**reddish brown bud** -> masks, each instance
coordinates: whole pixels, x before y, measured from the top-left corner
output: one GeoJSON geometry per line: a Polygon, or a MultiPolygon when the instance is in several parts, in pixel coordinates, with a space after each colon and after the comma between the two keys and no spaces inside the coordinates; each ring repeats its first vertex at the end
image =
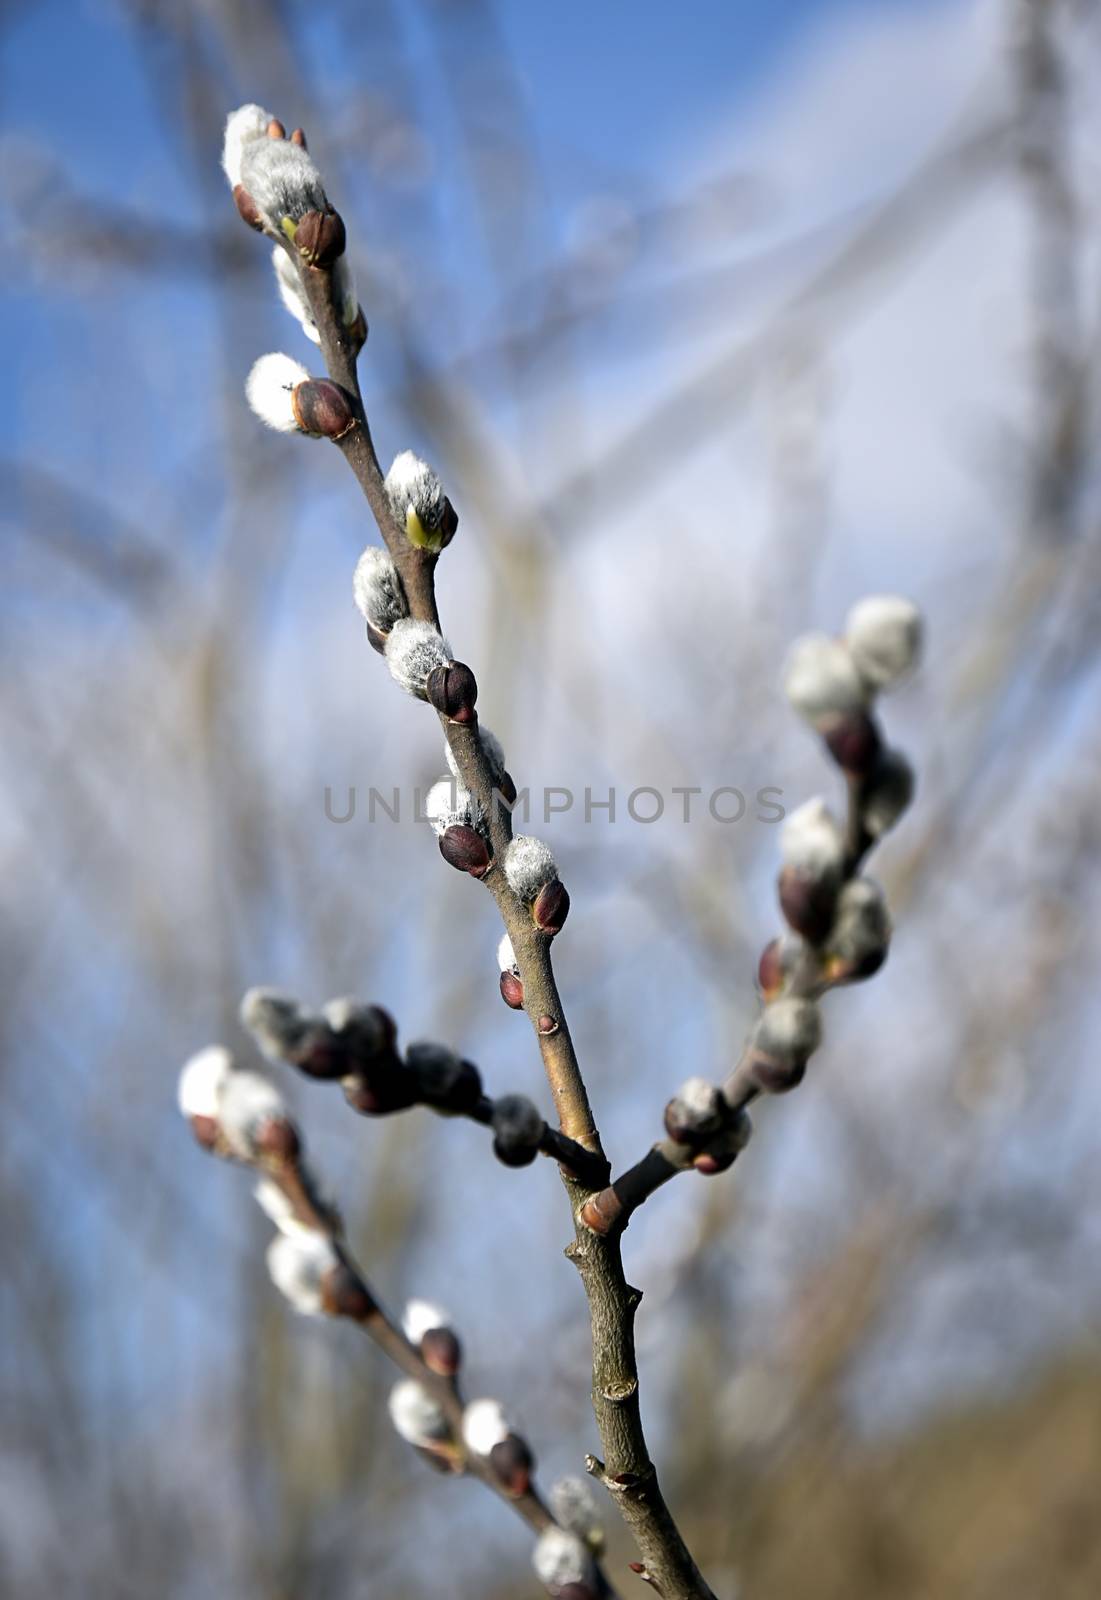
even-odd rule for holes
{"type": "Polygon", "coordinates": [[[374,650],[381,654],[384,654],[387,640],[390,635],[382,633],[369,620],[366,624],[366,630],[368,641],[374,650]]]}
{"type": "Polygon", "coordinates": [[[212,1150],[217,1146],[219,1135],[219,1125],[215,1118],[200,1115],[196,1115],[189,1118],[192,1131],[197,1143],[206,1150],[212,1150]]]}
{"type": "Polygon", "coordinates": [[[240,216],[249,226],[257,231],[264,231],[265,225],[263,215],[253,198],[243,186],[239,184],[233,188],[232,195],[240,216]]]}
{"type": "Polygon", "coordinates": [[[737,1153],[728,1151],[720,1154],[705,1150],[699,1153],[694,1159],[692,1165],[697,1172],[706,1175],[715,1175],[728,1169],[733,1164],[737,1153]]]}
{"type": "Polygon", "coordinates": [[[777,938],[766,945],[760,956],[757,976],[758,986],[763,998],[767,1001],[775,997],[782,987],[784,976],[781,955],[782,941],[777,938]]]}
{"type": "Polygon", "coordinates": [[[613,1188],[609,1187],[589,1199],[581,1209],[580,1216],[582,1223],[596,1234],[606,1237],[613,1229],[623,1213],[623,1204],[613,1188]]]}
{"type": "Polygon", "coordinates": [[[292,407],[297,424],[306,433],[335,440],[341,438],[355,426],[356,418],[350,397],[340,386],[328,379],[311,379],[298,383],[291,393],[292,407]]]}
{"type": "Polygon", "coordinates": [[[439,713],[455,723],[470,724],[476,720],[475,706],[478,692],[476,679],[470,668],[461,662],[453,662],[434,668],[428,675],[426,686],[427,699],[439,713]]]}
{"type": "Polygon", "coordinates": [[[525,1441],[510,1433],[506,1438],[493,1445],[488,1458],[495,1475],[506,1493],[513,1498],[518,1498],[527,1493],[530,1487],[534,1462],[532,1454],[525,1441]]]}
{"type": "Polygon", "coordinates": [[[416,1103],[418,1086],[414,1077],[395,1061],[392,1065],[354,1074],[343,1084],[345,1099],[351,1108],[364,1115],[383,1115],[405,1109],[416,1103]]]}
{"type": "Polygon", "coordinates": [[[784,1062],[761,1052],[754,1052],[750,1058],[750,1075],[755,1085],[763,1092],[773,1094],[785,1093],[797,1087],[805,1076],[806,1060],[784,1062]]]}
{"type": "Polygon", "coordinates": [[[554,879],[540,890],[532,906],[532,914],[535,924],[543,931],[553,935],[560,931],[567,917],[570,907],[570,898],[567,890],[560,880],[554,879]]]}
{"type": "Polygon", "coordinates": [[[357,356],[367,342],[368,334],[368,324],[362,306],[358,306],[355,318],[348,326],[346,332],[352,355],[357,356]]]}
{"type": "Polygon", "coordinates": [[[555,1034],[559,1028],[559,1023],[555,1018],[549,1015],[542,1015],[538,1020],[537,1026],[539,1034],[545,1037],[555,1034]]]}
{"type": "Polygon", "coordinates": [[[375,1309],[375,1302],[365,1284],[346,1264],[340,1263],[327,1272],[321,1282],[322,1307],[329,1315],[346,1317],[355,1321],[364,1321],[375,1309]]]}
{"type": "Polygon", "coordinates": [[[523,983],[517,974],[506,970],[500,974],[500,992],[507,1006],[515,1010],[522,1010],[524,1002],[524,994],[523,983]]]}
{"type": "Polygon", "coordinates": [[[298,127],[293,130],[290,136],[291,141],[303,149],[307,149],[307,143],[303,128],[298,127]]]}
{"type": "Polygon", "coordinates": [[[862,710],[831,717],[821,724],[819,730],[832,757],[847,774],[862,776],[871,770],[881,750],[881,738],[874,719],[862,710]]]}
{"type": "Polygon", "coordinates": [[[331,210],[325,212],[309,211],[298,221],[294,236],[294,246],[309,265],[319,268],[329,268],[344,252],[346,244],[345,224],[338,212],[331,210]]]}
{"type": "Polygon", "coordinates": [[[284,1117],[273,1117],[264,1119],[257,1130],[255,1137],[256,1148],[264,1155],[269,1156],[281,1161],[295,1161],[301,1152],[301,1141],[295,1125],[284,1117]]]}
{"type": "Polygon", "coordinates": [[[793,866],[786,866],[780,873],[778,883],[779,900],[782,911],[790,927],[813,944],[821,943],[828,935],[833,923],[839,886],[829,878],[814,877],[793,866]]]}
{"type": "Polygon", "coordinates": [[[449,497],[444,496],[438,518],[438,530],[442,542],[441,547],[446,547],[453,538],[458,526],[458,516],[449,497]]]}
{"type": "Polygon", "coordinates": [[[286,135],[286,130],[284,125],[276,118],[272,118],[267,127],[267,137],[274,139],[285,139],[286,135]]]}
{"type": "Polygon", "coordinates": [[[455,824],[445,830],[438,840],[441,855],[448,864],[477,878],[483,877],[488,870],[490,863],[490,853],[485,841],[475,829],[465,824],[455,824]]]}
{"type": "Polygon", "coordinates": [[[430,1370],[444,1377],[451,1377],[458,1373],[461,1363],[461,1343],[451,1328],[436,1328],[427,1330],[420,1342],[420,1353],[430,1370]]]}

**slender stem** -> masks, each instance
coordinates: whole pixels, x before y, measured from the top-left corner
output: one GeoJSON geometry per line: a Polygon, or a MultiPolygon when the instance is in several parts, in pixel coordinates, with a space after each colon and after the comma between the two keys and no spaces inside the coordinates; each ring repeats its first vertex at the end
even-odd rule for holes
{"type": "MultiPolygon", "coordinates": [[[[692,1558],[663,1499],[646,1445],[640,1414],[633,1323],[641,1293],[626,1283],[617,1235],[601,1239],[580,1221],[581,1208],[595,1191],[562,1170],[577,1234],[567,1253],[578,1268],[589,1303],[593,1346],[593,1406],[606,1460],[590,1468],[610,1492],[639,1547],[649,1580],[667,1600],[716,1600],[692,1558]]],[[[482,880],[492,893],[511,941],[524,990],[524,1008],[534,1029],[563,1135],[601,1157],[603,1152],[553,971],[549,936],[535,927],[529,911],[510,890],[500,864],[512,836],[510,812],[494,799],[495,781],[475,728],[440,719],[462,780],[488,816],[494,864],[482,880]]],[[[412,616],[440,626],[434,588],[435,557],[412,547],[391,512],[362,401],[356,372],[357,340],[342,326],[330,272],[298,266],[317,328],[329,373],[351,396],[358,421],[337,443],[356,476],[404,585],[412,616]]]]}

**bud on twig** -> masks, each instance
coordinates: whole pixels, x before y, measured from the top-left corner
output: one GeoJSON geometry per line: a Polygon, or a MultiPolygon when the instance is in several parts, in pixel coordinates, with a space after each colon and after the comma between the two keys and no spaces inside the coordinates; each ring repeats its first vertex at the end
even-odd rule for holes
{"type": "Polygon", "coordinates": [[[720,1130],[725,1114],[725,1107],[718,1089],[704,1078],[697,1076],[687,1080],[668,1103],[664,1113],[664,1125],[669,1136],[675,1143],[699,1147],[720,1130]]]}
{"type": "Polygon", "coordinates": [[[819,730],[830,753],[842,771],[853,776],[863,776],[873,764],[881,748],[881,737],[875,721],[867,712],[859,711],[823,719],[819,730]]]}
{"type": "Polygon", "coordinates": [[[605,1540],[599,1509],[590,1485],[586,1480],[576,1476],[567,1476],[557,1480],[552,1486],[549,1498],[551,1511],[559,1527],[579,1537],[590,1551],[598,1554],[603,1549],[605,1540]]]}
{"type": "Polygon", "coordinates": [[[425,799],[425,814],[438,838],[441,855],[452,866],[480,879],[488,871],[491,861],[488,845],[479,827],[480,815],[475,798],[456,781],[445,778],[433,785],[425,799]]]}
{"type": "Polygon", "coordinates": [[[513,1094],[500,1097],[494,1103],[491,1124],[494,1132],[493,1149],[499,1160],[512,1168],[530,1164],[536,1158],[544,1130],[544,1120],[533,1102],[526,1096],[513,1094]]]}
{"type": "Polygon", "coordinates": [[[442,1407],[422,1384],[413,1379],[407,1379],[397,1384],[391,1391],[388,1402],[390,1418],[395,1429],[402,1438],[444,1470],[459,1471],[460,1466],[450,1425],[442,1407]]]}
{"type": "Polygon", "coordinates": [[[704,1148],[694,1157],[692,1165],[696,1171],[704,1175],[714,1175],[726,1171],[749,1142],[753,1129],[751,1117],[745,1108],[741,1107],[718,1133],[708,1140],[704,1148]]]}
{"type": "Polygon", "coordinates": [[[291,396],[295,419],[300,430],[313,437],[325,437],[334,441],[340,439],[356,425],[356,419],[353,404],[345,390],[330,379],[311,379],[295,386],[291,396]]]}
{"type": "Polygon", "coordinates": [[[783,674],[784,691],[793,707],[807,722],[820,732],[827,719],[848,716],[866,710],[869,693],[845,644],[824,634],[809,634],[797,640],[788,655],[783,674]]]}
{"type": "Polygon", "coordinates": [[[558,878],[558,869],[549,847],[542,841],[529,836],[517,835],[509,844],[504,860],[504,868],[507,881],[519,899],[531,906],[533,919],[541,930],[552,935],[559,931],[568,914],[570,902],[568,893],[558,878]]]}
{"type": "Polygon", "coordinates": [[[324,1284],[329,1275],[340,1268],[340,1263],[332,1242],[326,1235],[315,1231],[300,1230],[292,1234],[279,1233],[267,1250],[267,1262],[269,1273],[275,1285],[297,1311],[305,1315],[321,1315],[327,1310],[324,1284]]]}
{"type": "Polygon", "coordinates": [[[474,1064],[463,1059],[443,1045],[425,1042],[410,1044],[406,1051],[406,1067],[415,1079],[420,1097],[440,1110],[461,1113],[469,1111],[482,1095],[481,1075],[474,1064]]]}
{"type": "Polygon", "coordinates": [[[852,608],[846,621],[845,640],[860,676],[872,690],[883,691],[894,687],[912,671],[920,655],[923,631],[921,614],[913,603],[899,596],[874,596],[863,599],[852,608]]]}
{"type": "Polygon", "coordinates": [[[346,245],[345,225],[340,215],[331,207],[323,211],[308,211],[297,223],[293,239],[295,248],[309,266],[322,269],[330,267],[343,255],[346,245]]]}
{"type": "Polygon", "coordinates": [[[423,621],[406,618],[395,622],[385,645],[384,655],[392,676],[404,691],[420,699],[427,700],[427,683],[429,675],[436,667],[450,665],[451,653],[449,644],[431,624],[423,621]]]}
{"type": "Polygon", "coordinates": [[[891,934],[890,918],[881,888],[869,878],[856,878],[845,885],[838,899],[837,914],[825,954],[825,973],[831,983],[847,982],[871,976],[882,966],[887,956],[891,934]]]}
{"type": "Polygon", "coordinates": [[[411,544],[418,548],[437,553],[449,544],[457,528],[458,518],[435,472],[411,451],[404,451],[396,457],[384,481],[384,487],[395,519],[404,530],[411,544]]]}
{"type": "Polygon", "coordinates": [[[819,1008],[812,1000],[794,998],[782,998],[767,1006],[758,1021],[752,1039],[751,1068],[753,1080],[759,1089],[768,1093],[782,1093],[794,1088],[803,1078],[807,1061],[821,1041],[821,1024],[819,1008]]]}
{"type": "Polygon", "coordinates": [[[395,564],[386,552],[376,546],[369,546],[364,550],[357,563],[353,579],[353,592],[356,605],[366,621],[368,638],[373,648],[380,653],[384,651],[387,637],[396,623],[408,617],[409,612],[408,601],[395,564]]]}
{"type": "Polygon", "coordinates": [[[510,1497],[517,1498],[527,1493],[530,1488],[534,1462],[530,1449],[524,1440],[511,1429],[498,1402],[491,1399],[479,1399],[468,1404],[464,1410],[462,1427],[464,1444],[471,1453],[488,1460],[500,1485],[510,1497]]]}
{"type": "Polygon", "coordinates": [[[510,937],[505,934],[500,941],[497,953],[500,970],[500,992],[505,1002],[511,1009],[518,1010],[523,1009],[524,999],[523,986],[510,937]]]}
{"type": "Polygon", "coordinates": [[[887,750],[881,756],[861,787],[859,799],[861,823],[872,840],[877,840],[893,827],[912,801],[915,785],[914,771],[905,756],[899,751],[887,750]]]}
{"type": "Polygon", "coordinates": [[[832,922],[845,861],[845,843],[839,827],[821,799],[813,799],[797,809],[783,824],[781,842],[783,864],[779,879],[779,899],[785,918],[794,930],[812,943],[819,943],[828,933],[832,922]]]}
{"type": "Polygon", "coordinates": [[[476,720],[475,706],[478,692],[476,680],[470,668],[463,663],[453,662],[436,668],[429,674],[426,687],[427,699],[439,713],[455,723],[470,724],[476,720]]]}
{"type": "Polygon", "coordinates": [[[554,1525],[544,1528],[537,1541],[533,1553],[533,1567],[537,1577],[555,1600],[596,1600],[601,1591],[591,1551],[577,1533],[554,1525]]]}
{"type": "Polygon", "coordinates": [[[792,934],[785,934],[770,941],[763,950],[759,960],[757,977],[758,985],[762,998],[767,1002],[778,997],[786,980],[799,960],[804,947],[802,939],[792,934]]]}
{"type": "Polygon", "coordinates": [[[418,1350],[429,1369],[441,1376],[453,1377],[458,1373],[461,1363],[461,1345],[447,1314],[434,1304],[415,1298],[407,1304],[402,1321],[403,1332],[410,1343],[418,1350]]]}

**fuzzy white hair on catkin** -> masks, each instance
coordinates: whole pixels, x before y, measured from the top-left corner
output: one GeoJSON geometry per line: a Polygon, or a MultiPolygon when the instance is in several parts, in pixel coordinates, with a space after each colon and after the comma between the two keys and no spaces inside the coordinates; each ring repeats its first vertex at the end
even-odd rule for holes
{"type": "Polygon", "coordinates": [[[260,357],[253,365],[246,381],[246,395],[250,408],[267,425],[277,431],[290,433],[300,430],[293,408],[292,391],[310,376],[306,368],[286,354],[275,352],[260,357]]]}
{"type": "Polygon", "coordinates": [[[920,656],[923,636],[923,619],[917,607],[904,597],[891,595],[865,597],[851,609],[846,620],[845,639],[858,672],[872,690],[883,691],[895,687],[914,669],[920,656]]]}
{"type": "Polygon", "coordinates": [[[822,797],[815,797],[798,808],[785,819],[781,829],[781,856],[784,864],[816,878],[828,878],[841,873],[845,852],[844,835],[822,797]]]}
{"type": "Polygon", "coordinates": [[[448,777],[439,779],[431,788],[425,799],[425,815],[438,838],[453,826],[476,826],[477,807],[473,796],[454,779],[448,777]]]}
{"type": "Polygon", "coordinates": [[[297,222],[309,211],[325,211],[329,205],[319,173],[310,156],[302,146],[285,139],[264,138],[247,140],[242,147],[240,162],[240,181],[270,225],[277,229],[286,216],[297,222]]]}
{"type": "Polygon", "coordinates": [[[193,1055],[185,1064],[179,1076],[177,1093],[179,1109],[185,1117],[200,1116],[213,1119],[218,1118],[223,1085],[234,1067],[233,1057],[229,1050],[221,1046],[210,1046],[193,1055]]]}
{"type": "Polygon", "coordinates": [[[322,1281],[326,1273],[339,1264],[332,1242],[325,1235],[315,1232],[305,1231],[297,1233],[279,1233],[266,1251],[268,1270],[274,1284],[298,1312],[307,1315],[320,1315],[323,1310],[322,1281]]]}
{"type": "Polygon", "coordinates": [[[553,1593],[568,1585],[585,1585],[592,1574],[592,1557],[582,1540],[576,1534],[552,1525],[542,1531],[535,1545],[532,1559],[534,1571],[539,1580],[553,1593]]]}
{"type": "Polygon", "coordinates": [[[808,634],[797,640],[790,649],[783,670],[783,686],[785,694],[795,710],[812,725],[828,716],[849,714],[865,709],[869,699],[869,689],[857,670],[850,651],[844,643],[825,634],[808,634]]]}
{"type": "Polygon", "coordinates": [[[715,1086],[702,1076],[694,1076],[685,1081],[676,1092],[676,1100],[691,1114],[698,1116],[706,1116],[714,1110],[716,1091],[715,1086]]]}
{"type": "Polygon", "coordinates": [[[510,1430],[501,1405],[494,1399],[485,1398],[470,1402],[464,1409],[462,1425],[463,1439],[469,1449],[477,1455],[487,1456],[496,1444],[503,1442],[509,1435],[510,1430]]]}
{"type": "MultiPolygon", "coordinates": [[[[276,244],[273,249],[272,261],[278,289],[284,307],[299,324],[307,338],[316,345],[320,345],[320,333],[303,289],[296,264],[282,245],[276,244]]],[[[351,267],[346,256],[340,256],[332,269],[335,293],[344,326],[350,326],[358,314],[358,298],[351,267]]]]}
{"type": "Polygon", "coordinates": [[[506,932],[501,939],[497,948],[497,958],[500,972],[513,972],[517,970],[517,963],[513,946],[509,936],[506,932]]]}
{"type": "Polygon", "coordinates": [[[504,860],[505,876],[514,893],[525,902],[532,902],[543,887],[558,877],[558,870],[552,851],[543,841],[531,836],[518,835],[509,843],[504,860]]]}
{"type": "Polygon", "coordinates": [[[450,645],[430,623],[405,617],[395,623],[386,641],[384,656],[393,678],[405,692],[424,699],[427,679],[434,667],[448,665],[452,659],[450,645]]]}
{"type": "Polygon", "coordinates": [[[439,1329],[450,1329],[451,1320],[447,1313],[434,1303],[421,1299],[413,1298],[406,1304],[402,1319],[402,1330],[410,1343],[417,1347],[427,1332],[439,1329]]]}
{"type": "Polygon", "coordinates": [[[295,1236],[314,1231],[301,1222],[287,1196],[272,1179],[265,1177],[254,1188],[254,1197],[261,1208],[280,1233],[295,1236]]]}
{"type": "Polygon", "coordinates": [[[356,606],[367,621],[382,634],[388,634],[396,622],[408,617],[408,602],[396,566],[388,554],[378,546],[368,546],[361,554],[353,574],[353,593],[356,606]]]}
{"type": "Polygon", "coordinates": [[[403,525],[407,509],[411,506],[426,525],[433,523],[443,497],[443,490],[439,477],[429,465],[407,449],[395,457],[384,481],[384,487],[396,516],[403,525]]]}
{"type": "Polygon", "coordinates": [[[261,1074],[247,1070],[235,1070],[227,1075],[222,1084],[219,1099],[218,1120],[225,1137],[238,1153],[248,1159],[254,1152],[254,1134],[259,1125],[267,1120],[281,1120],[287,1116],[286,1102],[275,1084],[261,1074]]]}
{"type": "Polygon", "coordinates": [[[222,166],[231,189],[237,187],[242,181],[241,173],[243,152],[246,146],[253,141],[267,137],[267,128],[272,119],[271,114],[258,105],[247,104],[230,113],[226,121],[223,143],[222,166]]]}
{"type": "Polygon", "coordinates": [[[388,1398],[388,1409],[391,1421],[399,1436],[412,1445],[421,1446],[450,1438],[450,1429],[443,1409],[416,1379],[405,1379],[393,1387],[388,1398]]]}

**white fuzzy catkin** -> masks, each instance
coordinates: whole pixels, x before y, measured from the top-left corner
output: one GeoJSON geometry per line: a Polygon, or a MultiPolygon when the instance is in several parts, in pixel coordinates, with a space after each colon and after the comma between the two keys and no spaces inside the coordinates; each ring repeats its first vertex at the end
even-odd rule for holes
{"type": "Polygon", "coordinates": [[[449,1315],[437,1305],[422,1299],[412,1299],[406,1305],[402,1319],[402,1330],[411,1344],[418,1346],[427,1332],[439,1329],[450,1329],[452,1325],[449,1315]]]}
{"type": "Polygon", "coordinates": [[[239,180],[271,228],[280,230],[285,217],[296,223],[308,212],[328,210],[328,201],[317,169],[305,148],[289,139],[248,137],[241,145],[238,169],[239,180]]]}
{"type": "Polygon", "coordinates": [[[387,638],[384,656],[393,678],[405,692],[422,699],[426,697],[427,678],[435,667],[448,665],[452,659],[451,646],[429,622],[405,618],[395,623],[387,638]]]}
{"type": "Polygon", "coordinates": [[[760,1017],[755,1032],[755,1045],[767,1055],[783,1063],[804,1061],[817,1049],[821,1041],[821,1021],[819,1009],[816,1003],[807,999],[781,998],[767,1005],[760,1017]]]}
{"type": "Polygon", "coordinates": [[[427,529],[432,527],[438,519],[444,495],[440,479],[433,469],[413,452],[406,450],[395,457],[384,481],[384,487],[396,518],[404,528],[408,510],[412,509],[427,529]]]}
{"type": "Polygon", "coordinates": [[[557,1480],[552,1486],[549,1498],[551,1510],[559,1527],[581,1538],[591,1549],[598,1548],[603,1542],[600,1511],[595,1497],[588,1482],[577,1476],[567,1476],[557,1480]]]}
{"type": "Polygon", "coordinates": [[[913,769],[907,759],[899,751],[888,751],[881,757],[874,770],[865,783],[861,797],[861,819],[868,834],[874,839],[878,839],[896,824],[913,799],[915,784],[913,769]]]}
{"type": "Polygon", "coordinates": [[[868,690],[845,643],[823,634],[809,634],[797,640],[789,652],[783,671],[784,692],[795,710],[814,727],[832,716],[848,714],[865,709],[869,698],[868,690]]]}
{"type": "Polygon", "coordinates": [[[553,1593],[571,1584],[586,1585],[591,1583],[593,1576],[592,1556],[581,1538],[573,1532],[551,1525],[542,1531],[535,1545],[533,1555],[533,1568],[540,1582],[553,1593]]]}
{"type": "Polygon", "coordinates": [[[786,818],[781,829],[781,856],[783,864],[819,881],[837,880],[842,871],[845,854],[845,843],[841,829],[821,796],[804,803],[786,818]]]}
{"type": "Polygon", "coordinates": [[[388,1409],[392,1424],[400,1436],[410,1444],[423,1448],[451,1438],[450,1430],[444,1410],[419,1382],[414,1379],[400,1381],[391,1391],[388,1400],[388,1409]]]}
{"type": "Polygon", "coordinates": [[[475,822],[477,807],[473,796],[454,779],[447,777],[439,780],[431,787],[425,799],[425,815],[437,837],[441,837],[453,826],[472,826],[475,822]]]}
{"type": "Polygon", "coordinates": [[[497,948],[497,958],[500,972],[514,972],[518,971],[515,953],[509,936],[506,932],[501,939],[497,948]]]}
{"type": "Polygon", "coordinates": [[[477,1456],[488,1456],[494,1446],[504,1441],[511,1433],[501,1405],[495,1400],[486,1398],[473,1401],[466,1406],[463,1413],[462,1428],[463,1439],[468,1449],[477,1456]]]}
{"type": "MultiPolygon", "coordinates": [[[[304,292],[295,261],[280,244],[273,248],[273,265],[280,297],[286,310],[298,321],[305,335],[315,344],[320,344],[320,334],[304,292]]],[[[358,298],[351,268],[345,256],[340,256],[332,268],[334,291],[344,327],[351,326],[358,314],[358,298]]]]}
{"type": "Polygon", "coordinates": [[[228,116],[225,128],[223,145],[222,166],[231,189],[237,187],[242,181],[241,173],[243,153],[247,145],[259,139],[267,138],[267,129],[272,119],[271,114],[256,104],[248,104],[239,108],[228,116]]]}
{"type": "MultiPolygon", "coordinates": [[[[506,759],[504,749],[500,741],[487,727],[479,722],[477,731],[495,783],[499,784],[506,771],[506,759]]],[[[444,750],[447,763],[453,775],[457,778],[461,776],[455,756],[449,744],[445,743],[444,750]]]]}
{"type": "Polygon", "coordinates": [[[911,601],[899,596],[869,596],[853,606],[846,620],[845,639],[855,665],[862,678],[875,691],[887,690],[898,684],[916,665],[922,645],[923,623],[919,610],[911,601]]]}
{"type": "Polygon", "coordinates": [[[182,1068],[178,1082],[178,1103],[181,1113],[188,1118],[198,1116],[213,1119],[218,1118],[222,1088],[226,1079],[233,1070],[233,1057],[225,1047],[210,1046],[193,1055],[182,1068]]]}
{"type": "Polygon", "coordinates": [[[330,1238],[316,1231],[301,1231],[296,1233],[280,1233],[269,1246],[266,1259],[272,1281],[298,1312],[308,1315],[320,1315],[324,1311],[322,1285],[325,1275],[340,1263],[330,1238]]]}
{"type": "Polygon", "coordinates": [[[295,1237],[314,1231],[301,1222],[287,1196],[272,1179],[265,1177],[259,1182],[254,1190],[254,1198],[280,1233],[295,1237]]]}
{"type": "Polygon", "coordinates": [[[531,836],[516,835],[510,843],[504,857],[505,876],[514,893],[524,902],[532,902],[544,886],[558,877],[558,869],[552,852],[544,842],[531,836]]]}
{"type": "Polygon", "coordinates": [[[353,574],[353,592],[355,604],[365,619],[382,635],[389,635],[395,623],[408,617],[408,602],[396,566],[388,554],[378,546],[368,546],[361,554],[353,574]]]}
{"type": "Polygon", "coordinates": [[[260,1073],[234,1069],[223,1081],[219,1098],[218,1120],[224,1135],[236,1153],[246,1159],[251,1159],[256,1153],[256,1133],[266,1121],[286,1119],[287,1114],[286,1103],[276,1086],[260,1073]]]}
{"type": "Polygon", "coordinates": [[[843,887],[838,897],[833,929],[830,936],[830,953],[855,965],[886,950],[891,934],[891,921],[882,888],[872,878],[860,877],[852,880],[843,887]]]}
{"type": "Polygon", "coordinates": [[[270,427],[281,432],[301,431],[294,413],[292,398],[293,390],[310,376],[306,368],[289,356],[281,353],[271,353],[261,357],[254,363],[246,381],[246,396],[250,407],[257,416],[270,427]]]}

